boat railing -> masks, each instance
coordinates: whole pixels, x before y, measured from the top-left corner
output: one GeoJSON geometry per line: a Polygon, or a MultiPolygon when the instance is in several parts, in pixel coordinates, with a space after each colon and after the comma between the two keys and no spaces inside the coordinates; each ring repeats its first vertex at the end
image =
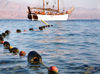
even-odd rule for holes
{"type": "Polygon", "coordinates": [[[28,13],[31,14],[31,13],[34,14],[47,15],[58,15],[71,14],[71,12],[75,9],[74,5],[70,10],[69,8],[69,11],[64,12],[66,11],[61,12],[49,11],[45,10],[47,11],[42,11],[43,8],[37,8],[31,7],[33,8],[28,7],[28,11],[29,9],[28,13]]]}

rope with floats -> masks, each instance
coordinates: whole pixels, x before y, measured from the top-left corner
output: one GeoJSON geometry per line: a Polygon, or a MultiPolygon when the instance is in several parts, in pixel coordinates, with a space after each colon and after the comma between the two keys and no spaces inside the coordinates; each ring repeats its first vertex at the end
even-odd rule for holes
{"type": "Polygon", "coordinates": [[[48,69],[50,68],[48,67],[43,63],[43,62],[39,62],[48,69]]]}
{"type": "MultiPolygon", "coordinates": [[[[49,67],[45,65],[42,61],[42,58],[40,54],[35,51],[30,51],[28,54],[27,59],[29,64],[32,65],[38,65],[40,63],[48,69],[48,74],[59,74],[58,70],[56,66],[51,66],[49,67]]],[[[0,43],[4,45],[5,48],[6,46],[8,50],[9,48],[10,53],[14,53],[14,55],[17,55],[19,53],[20,58],[22,56],[26,56],[26,55],[25,51],[20,51],[20,54],[18,48],[10,46],[10,43],[6,41],[4,41],[5,40],[1,38],[3,37],[4,38],[1,34],[0,37],[2,40],[1,41],[0,43]],[[3,44],[2,42],[3,41],[3,44]]],[[[5,34],[8,35],[11,33],[8,29],[7,32],[5,30],[5,34]]],[[[16,30],[19,32],[22,32],[20,31],[16,30]]]]}

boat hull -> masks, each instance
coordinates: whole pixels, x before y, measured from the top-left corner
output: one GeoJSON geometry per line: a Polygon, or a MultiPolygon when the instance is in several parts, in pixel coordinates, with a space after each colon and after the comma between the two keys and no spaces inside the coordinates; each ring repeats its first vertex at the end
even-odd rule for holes
{"type": "Polygon", "coordinates": [[[28,19],[33,20],[42,21],[40,20],[49,21],[54,21],[59,20],[57,21],[63,20],[67,20],[68,18],[68,14],[60,15],[45,15],[33,14],[28,14],[28,19]]]}

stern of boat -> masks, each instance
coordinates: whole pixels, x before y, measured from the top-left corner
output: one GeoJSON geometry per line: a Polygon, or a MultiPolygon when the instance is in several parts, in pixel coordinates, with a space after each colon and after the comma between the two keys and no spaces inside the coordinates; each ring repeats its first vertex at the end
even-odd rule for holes
{"type": "Polygon", "coordinates": [[[27,7],[28,9],[28,17],[27,15],[28,19],[33,20],[38,20],[38,18],[37,14],[31,12],[31,10],[29,6],[27,7]]]}

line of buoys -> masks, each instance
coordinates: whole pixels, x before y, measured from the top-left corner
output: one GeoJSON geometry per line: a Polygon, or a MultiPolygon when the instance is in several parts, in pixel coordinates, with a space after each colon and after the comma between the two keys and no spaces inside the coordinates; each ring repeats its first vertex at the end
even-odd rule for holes
{"type": "MultiPolygon", "coordinates": [[[[40,54],[35,51],[32,51],[28,53],[27,59],[29,64],[34,65],[42,64],[43,65],[48,69],[48,74],[59,74],[57,67],[54,66],[48,67],[42,62],[42,58],[40,54]]],[[[0,34],[0,43],[3,44],[4,48],[9,50],[11,54],[12,53],[19,53],[19,57],[20,56],[25,56],[26,55],[25,51],[21,51],[19,52],[19,49],[16,47],[10,46],[10,43],[8,41],[4,41],[4,37],[5,37],[11,33],[11,31],[7,30],[6,30],[4,34],[3,32],[1,36],[0,34]]],[[[49,27],[54,25],[47,25],[45,22],[46,26],[43,26],[39,27],[39,30],[43,30],[45,27],[49,27]]],[[[21,30],[19,29],[16,30],[17,33],[21,33],[21,30]]],[[[34,31],[34,29],[32,28],[30,28],[29,31],[34,31]]],[[[38,31],[38,29],[35,30],[38,31]]],[[[25,29],[24,32],[26,31],[25,29]]]]}
{"type": "MultiPolygon", "coordinates": [[[[26,29],[22,31],[20,30],[22,29],[18,29],[17,28],[16,33],[26,32],[27,30],[26,29]]],[[[29,28],[29,31],[34,31],[34,28],[29,28]]],[[[38,31],[38,29],[35,30],[38,31]]]]}
{"type": "MultiPolygon", "coordinates": [[[[29,31],[39,31],[40,30],[41,31],[47,27],[52,27],[54,25],[47,25],[45,26],[41,26],[37,29],[36,30],[33,28],[29,28],[29,31]]],[[[22,32],[21,29],[17,29],[16,32],[17,33],[21,33],[22,32]]],[[[23,31],[26,32],[26,30],[23,31]]]]}
{"type": "MultiPolygon", "coordinates": [[[[21,29],[17,29],[16,32],[17,33],[21,33],[22,32],[21,29]]],[[[26,30],[23,31],[26,32],[26,30]]]]}
{"type": "Polygon", "coordinates": [[[19,53],[19,55],[20,56],[25,56],[26,55],[25,51],[20,51],[20,54],[19,51],[20,50],[16,47],[10,46],[10,43],[8,41],[4,41],[4,43],[2,43],[5,49],[8,49],[10,53],[14,53],[19,53]]]}
{"type": "Polygon", "coordinates": [[[8,41],[4,41],[3,45],[5,49],[8,49],[10,53],[19,53],[19,52],[18,48],[11,46],[10,47],[10,43],[8,41]]]}
{"type": "MultiPolygon", "coordinates": [[[[42,31],[44,29],[46,28],[44,27],[50,27],[54,25],[51,25],[47,24],[44,20],[40,20],[45,24],[47,25],[45,26],[41,26],[37,29],[35,30],[38,31],[38,29],[42,31]]],[[[17,33],[21,33],[21,30],[19,29],[16,30],[17,33]]],[[[34,28],[29,28],[29,31],[34,31],[34,28]]],[[[23,31],[26,32],[26,30],[23,31]]]]}
{"type": "MultiPolygon", "coordinates": [[[[3,32],[0,36],[0,43],[3,44],[4,48],[4,49],[8,49],[10,53],[19,53],[19,49],[15,47],[9,45],[11,44],[7,41],[4,41],[4,37],[5,37],[11,33],[11,31],[7,30],[6,30],[4,34],[3,32]]],[[[25,56],[26,54],[21,52],[22,53],[18,55],[22,56],[25,56]]],[[[17,29],[16,32],[20,33],[22,31],[19,29],[17,29]]]]}
{"type": "Polygon", "coordinates": [[[5,37],[11,33],[12,32],[8,30],[7,29],[4,33],[0,34],[0,43],[2,44],[4,40],[5,37]]]}
{"type": "Polygon", "coordinates": [[[42,26],[38,28],[41,30],[42,30],[46,27],[49,27],[54,25],[50,25],[43,20],[41,18],[41,20],[45,25],[46,23],[46,26],[42,26]]]}
{"type": "Polygon", "coordinates": [[[41,26],[40,25],[39,30],[43,30],[44,29],[47,27],[50,27],[54,25],[47,25],[45,26],[41,26]]]}
{"type": "Polygon", "coordinates": [[[19,29],[16,30],[17,33],[21,33],[21,30],[19,29]]]}
{"type": "Polygon", "coordinates": [[[10,53],[19,53],[19,49],[15,47],[13,47],[10,51],[10,53]]]}

